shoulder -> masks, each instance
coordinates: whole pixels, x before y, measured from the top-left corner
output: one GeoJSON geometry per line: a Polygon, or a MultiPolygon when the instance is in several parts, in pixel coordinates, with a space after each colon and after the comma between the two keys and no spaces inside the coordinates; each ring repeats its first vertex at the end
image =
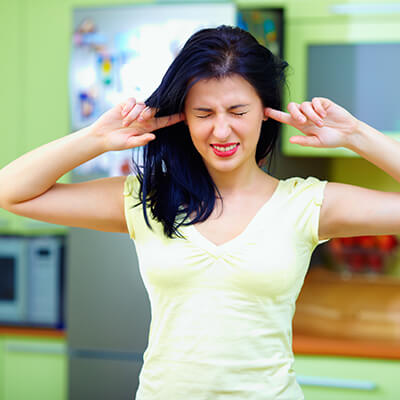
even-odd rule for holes
{"type": "Polygon", "coordinates": [[[137,175],[129,175],[124,178],[124,185],[123,194],[128,197],[135,196],[135,197],[139,194],[140,183],[137,175]]]}
{"type": "Polygon", "coordinates": [[[322,180],[313,176],[309,176],[305,178],[301,177],[291,177],[281,180],[281,185],[286,192],[290,195],[294,196],[307,195],[316,196],[320,196],[323,192],[328,181],[326,180],[322,180]]]}

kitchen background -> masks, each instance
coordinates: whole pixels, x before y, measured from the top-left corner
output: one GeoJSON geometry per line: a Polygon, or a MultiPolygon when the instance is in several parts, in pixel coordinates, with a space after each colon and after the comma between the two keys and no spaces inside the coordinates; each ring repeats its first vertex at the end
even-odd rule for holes
{"type": "MultiPolygon", "coordinates": [[[[0,153],[0,167],[27,151],[88,124],[116,101],[129,95],[145,98],[157,83],[145,79],[131,80],[152,68],[151,76],[160,76],[187,37],[199,27],[226,24],[237,24],[252,33],[275,53],[284,57],[291,64],[284,102],[301,101],[315,95],[330,97],[395,139],[400,137],[400,113],[396,96],[400,88],[400,2],[314,0],[186,1],[67,0],[56,2],[48,0],[1,0],[0,5],[0,48],[2,52],[0,103],[2,126],[0,153]],[[158,47],[157,60],[147,50],[151,46],[158,47]]],[[[150,313],[148,300],[139,274],[134,246],[127,236],[50,225],[0,211],[0,365],[0,400],[39,399],[122,399],[133,398],[146,344],[150,313]]],[[[336,239],[317,247],[297,306],[293,338],[298,378],[308,399],[398,399],[400,395],[400,256],[396,236],[336,239]]],[[[277,177],[308,176],[388,191],[399,191],[399,183],[371,164],[345,149],[314,149],[291,146],[287,139],[293,132],[283,128],[278,153],[272,163],[271,173],[277,177]]],[[[128,173],[130,152],[99,157],[62,178],[64,183],[128,173]]]]}

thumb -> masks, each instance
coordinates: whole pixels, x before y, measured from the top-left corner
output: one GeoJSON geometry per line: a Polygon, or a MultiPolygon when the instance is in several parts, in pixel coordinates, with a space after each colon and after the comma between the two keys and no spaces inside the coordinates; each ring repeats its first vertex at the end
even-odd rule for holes
{"type": "Polygon", "coordinates": [[[319,139],[315,136],[311,136],[297,135],[298,136],[294,136],[290,137],[289,142],[293,144],[297,144],[303,146],[315,147],[319,147],[320,143],[319,139]]]}

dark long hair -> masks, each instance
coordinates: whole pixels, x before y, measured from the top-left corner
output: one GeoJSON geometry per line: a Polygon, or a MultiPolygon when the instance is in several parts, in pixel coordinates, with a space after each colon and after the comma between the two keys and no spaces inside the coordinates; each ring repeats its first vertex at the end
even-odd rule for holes
{"type": "MultiPolygon", "coordinates": [[[[191,87],[200,80],[214,78],[219,79],[237,74],[249,82],[255,89],[265,107],[281,108],[281,89],[284,82],[284,73],[287,63],[277,58],[266,48],[258,43],[251,34],[239,28],[222,25],[216,28],[202,29],[191,36],[170,66],[164,76],[160,85],[145,102],[147,106],[157,109],[156,117],[160,117],[183,112],[186,97],[191,87]]],[[[182,237],[178,230],[179,226],[186,225],[206,220],[214,208],[217,194],[221,196],[202,159],[192,142],[188,127],[184,122],[154,131],[156,139],[148,143],[143,150],[143,165],[139,165],[137,161],[133,160],[134,170],[140,182],[139,200],[142,205],[147,225],[151,228],[148,218],[146,205],[150,207],[154,219],[162,223],[165,235],[171,238],[182,237]],[[192,220],[188,220],[191,214],[196,215],[192,220]]],[[[272,156],[278,136],[278,123],[270,118],[262,123],[260,135],[256,150],[256,161],[259,165],[268,155],[272,156]]]]}

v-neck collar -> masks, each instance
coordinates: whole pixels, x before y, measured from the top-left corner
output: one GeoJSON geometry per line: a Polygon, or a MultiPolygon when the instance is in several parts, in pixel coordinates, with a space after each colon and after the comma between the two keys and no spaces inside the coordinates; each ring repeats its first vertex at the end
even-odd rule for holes
{"type": "Polygon", "coordinates": [[[274,191],[268,200],[261,206],[241,233],[224,243],[217,245],[204,236],[203,234],[199,232],[193,224],[185,226],[181,226],[180,229],[187,232],[183,232],[186,237],[191,241],[210,253],[217,255],[234,245],[237,242],[243,239],[251,231],[251,227],[255,224],[257,220],[264,211],[270,209],[272,205],[276,200],[279,192],[282,186],[283,181],[279,180],[278,184],[274,191]]]}

